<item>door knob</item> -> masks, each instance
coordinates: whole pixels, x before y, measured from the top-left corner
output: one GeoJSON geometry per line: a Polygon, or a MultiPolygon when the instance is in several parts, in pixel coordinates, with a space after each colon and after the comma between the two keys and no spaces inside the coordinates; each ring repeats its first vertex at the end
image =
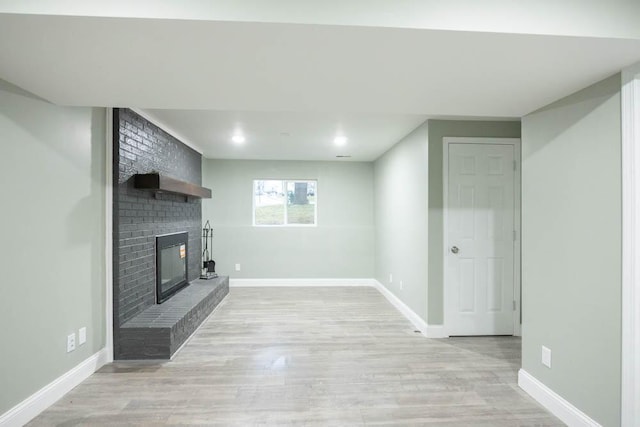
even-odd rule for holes
{"type": "Polygon", "coordinates": [[[457,246],[453,246],[452,248],[451,246],[451,251],[453,254],[457,254],[459,252],[459,248],[457,246]]]}

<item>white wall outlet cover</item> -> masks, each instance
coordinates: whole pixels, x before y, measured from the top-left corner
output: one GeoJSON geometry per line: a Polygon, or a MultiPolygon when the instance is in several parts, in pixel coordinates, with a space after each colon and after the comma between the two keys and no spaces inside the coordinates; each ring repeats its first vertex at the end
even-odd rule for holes
{"type": "Polygon", "coordinates": [[[84,328],[79,329],[78,338],[78,344],[81,345],[85,344],[86,343],[87,335],[87,331],[86,327],[82,327],[84,328]]]}
{"type": "Polygon", "coordinates": [[[393,281],[393,276],[390,272],[389,277],[389,283],[392,283],[393,281]]]}
{"type": "Polygon", "coordinates": [[[401,291],[403,288],[403,282],[404,281],[400,280],[399,284],[401,291]]]}
{"type": "Polygon", "coordinates": [[[71,352],[75,350],[76,344],[76,338],[75,333],[73,333],[67,336],[67,352],[71,352]]]}
{"type": "Polygon", "coordinates": [[[241,265],[240,263],[236,263],[235,266],[235,271],[241,271],[241,265]]]}
{"type": "Polygon", "coordinates": [[[542,346],[542,351],[541,358],[542,364],[548,367],[549,368],[551,368],[551,351],[548,347],[542,346]]]}

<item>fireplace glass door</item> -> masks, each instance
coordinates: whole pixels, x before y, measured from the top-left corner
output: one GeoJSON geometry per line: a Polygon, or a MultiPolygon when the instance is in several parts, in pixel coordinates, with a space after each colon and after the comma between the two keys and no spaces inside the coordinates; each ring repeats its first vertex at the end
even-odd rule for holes
{"type": "Polygon", "coordinates": [[[158,304],[171,297],[176,292],[188,284],[187,273],[188,259],[187,255],[188,233],[178,233],[169,235],[161,236],[156,237],[157,297],[158,304]]]}

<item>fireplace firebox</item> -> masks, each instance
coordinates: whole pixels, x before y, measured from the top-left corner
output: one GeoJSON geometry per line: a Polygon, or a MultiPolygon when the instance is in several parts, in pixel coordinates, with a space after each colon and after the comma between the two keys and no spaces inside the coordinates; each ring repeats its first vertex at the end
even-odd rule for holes
{"type": "Polygon", "coordinates": [[[164,302],[177,292],[189,284],[188,279],[188,233],[185,232],[156,236],[156,300],[158,304],[164,302]]]}

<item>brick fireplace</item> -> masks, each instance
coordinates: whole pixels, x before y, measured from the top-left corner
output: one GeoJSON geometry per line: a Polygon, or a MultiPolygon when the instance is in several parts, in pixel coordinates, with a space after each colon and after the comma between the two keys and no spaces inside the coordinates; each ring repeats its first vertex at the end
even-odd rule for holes
{"type": "MultiPolygon", "coordinates": [[[[127,358],[164,358],[165,354],[156,354],[148,348],[141,334],[140,319],[144,317],[150,318],[149,310],[159,312],[160,308],[152,308],[157,305],[156,284],[156,236],[184,232],[188,233],[187,280],[193,283],[200,275],[202,212],[200,199],[165,193],[158,193],[134,188],[134,178],[136,174],[156,173],[201,186],[202,175],[201,166],[202,158],[200,154],[130,109],[114,109],[113,133],[114,137],[113,167],[114,175],[113,213],[114,283],[114,355],[116,359],[127,358]],[[132,351],[131,346],[132,339],[137,342],[138,350],[132,351]],[[138,326],[138,332],[132,336],[131,324],[138,326]]],[[[182,335],[197,327],[202,320],[197,316],[190,316],[191,325],[182,323],[182,335]]],[[[223,291],[212,308],[227,294],[223,291]]],[[[197,305],[198,301],[189,300],[191,305],[197,305]]],[[[186,339],[188,335],[180,337],[186,339]]]]}

